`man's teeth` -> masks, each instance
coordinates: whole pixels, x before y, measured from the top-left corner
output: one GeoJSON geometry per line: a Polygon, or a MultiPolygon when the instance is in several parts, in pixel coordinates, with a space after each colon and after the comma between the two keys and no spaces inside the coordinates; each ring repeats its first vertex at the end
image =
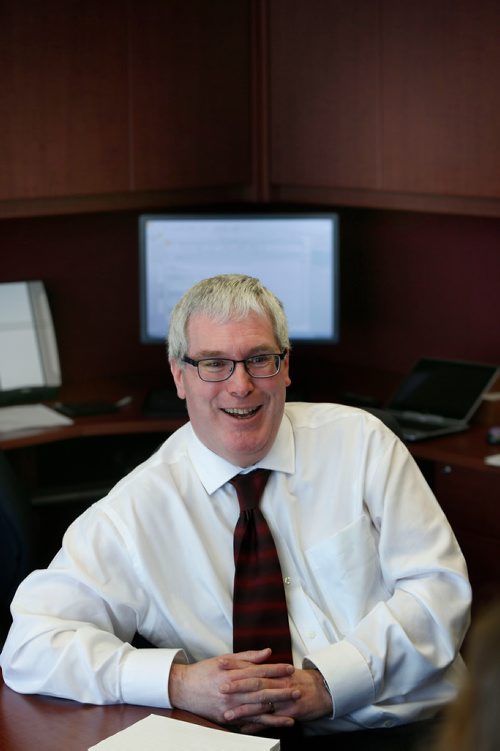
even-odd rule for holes
{"type": "Polygon", "coordinates": [[[250,415],[256,412],[256,408],[226,408],[224,411],[228,414],[232,414],[240,416],[245,416],[250,415]]]}

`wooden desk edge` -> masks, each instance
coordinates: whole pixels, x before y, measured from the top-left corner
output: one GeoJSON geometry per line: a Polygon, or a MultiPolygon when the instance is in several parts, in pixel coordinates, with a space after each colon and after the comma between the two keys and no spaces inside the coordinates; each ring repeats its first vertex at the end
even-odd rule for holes
{"type": "MultiPolygon", "coordinates": [[[[142,410],[145,397],[149,388],[143,384],[134,382],[117,380],[71,386],[59,396],[62,401],[91,401],[97,399],[113,402],[127,394],[132,401],[117,412],[76,418],[72,424],[55,428],[34,429],[0,434],[0,449],[7,450],[20,448],[84,437],[155,432],[171,433],[183,425],[188,419],[187,413],[174,414],[157,417],[145,415],[142,410]]],[[[46,402],[47,406],[52,407],[54,402],[46,402]]]]}
{"type": "Polygon", "coordinates": [[[55,748],[63,748],[67,751],[86,751],[91,746],[120,731],[151,714],[156,714],[214,729],[226,729],[201,717],[182,710],[123,704],[99,705],[83,704],[73,701],[34,694],[30,695],[17,693],[7,686],[0,671],[0,748],[4,751],[24,751],[32,747],[40,751],[51,751],[55,748]]]}

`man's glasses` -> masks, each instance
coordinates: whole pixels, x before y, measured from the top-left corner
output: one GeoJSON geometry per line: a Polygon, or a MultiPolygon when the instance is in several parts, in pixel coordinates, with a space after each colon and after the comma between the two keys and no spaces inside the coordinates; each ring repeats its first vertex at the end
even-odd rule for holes
{"type": "Polygon", "coordinates": [[[207,382],[217,382],[229,379],[233,373],[238,363],[243,363],[248,374],[253,378],[269,378],[274,376],[280,371],[281,363],[286,356],[287,350],[285,349],[281,353],[273,354],[259,354],[240,360],[214,357],[195,360],[187,356],[182,357],[182,362],[189,364],[197,368],[200,379],[207,382]]]}

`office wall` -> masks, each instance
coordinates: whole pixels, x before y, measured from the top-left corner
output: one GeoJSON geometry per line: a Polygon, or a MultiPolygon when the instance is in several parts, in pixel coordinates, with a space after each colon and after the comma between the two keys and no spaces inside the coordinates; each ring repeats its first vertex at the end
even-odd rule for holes
{"type": "Polygon", "coordinates": [[[400,372],[405,371],[417,357],[424,355],[500,362],[500,221],[496,219],[413,213],[352,210],[344,214],[342,259],[344,264],[343,293],[343,341],[335,356],[345,361],[400,372]]]}
{"type": "MultiPolygon", "coordinates": [[[[303,381],[313,388],[316,380],[328,385],[343,368],[403,374],[420,354],[500,362],[500,219],[350,209],[341,211],[341,343],[331,348],[295,349],[295,380],[298,385],[303,381]],[[311,373],[311,355],[319,358],[320,368],[311,373]]],[[[41,278],[47,286],[59,342],[64,382],[132,374],[161,374],[166,367],[163,349],[139,344],[139,325],[137,237],[137,212],[116,213],[5,220],[0,222],[0,281],[41,278]]]]}

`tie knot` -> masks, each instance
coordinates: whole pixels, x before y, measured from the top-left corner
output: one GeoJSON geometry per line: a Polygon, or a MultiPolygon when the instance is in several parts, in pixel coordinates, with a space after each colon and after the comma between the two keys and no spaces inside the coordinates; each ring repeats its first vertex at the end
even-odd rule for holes
{"type": "Polygon", "coordinates": [[[229,481],[236,489],[237,494],[241,512],[258,507],[263,492],[271,470],[263,469],[257,469],[246,474],[238,474],[229,481]]]}

